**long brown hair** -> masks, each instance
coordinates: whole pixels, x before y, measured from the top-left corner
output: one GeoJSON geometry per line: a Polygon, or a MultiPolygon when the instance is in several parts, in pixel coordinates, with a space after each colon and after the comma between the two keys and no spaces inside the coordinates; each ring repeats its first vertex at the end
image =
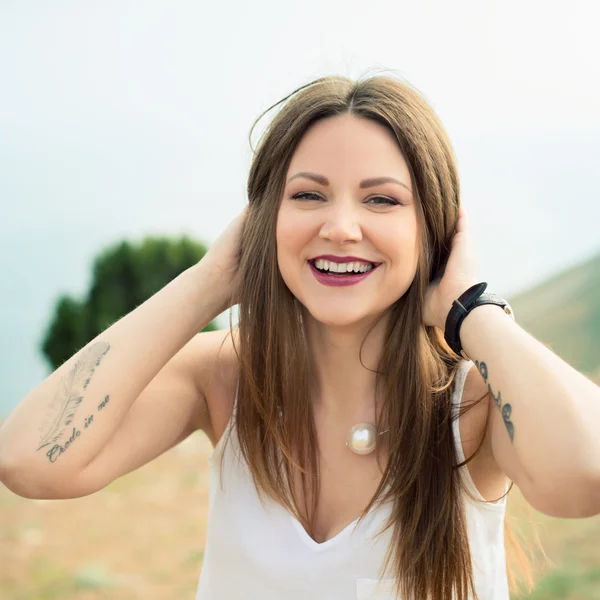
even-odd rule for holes
{"type": "MultiPolygon", "coordinates": [[[[462,599],[475,593],[465,514],[461,494],[465,489],[458,469],[473,458],[458,464],[452,427],[451,400],[454,380],[460,359],[447,345],[440,330],[423,324],[422,308],[428,283],[443,273],[458,215],[460,191],[454,154],[446,132],[431,107],[413,87],[395,77],[377,76],[356,81],[340,76],[328,76],[303,85],[263,113],[286,101],[263,134],[253,157],[248,180],[249,211],[242,236],[239,276],[236,299],[239,303],[239,346],[236,350],[240,366],[235,425],[241,450],[262,501],[266,495],[287,508],[311,535],[314,530],[320,486],[317,440],[308,392],[314,376],[299,303],[283,281],[277,265],[275,228],[288,167],[295,149],[304,134],[317,120],[347,113],[383,124],[393,133],[410,169],[420,232],[420,254],[415,278],[406,293],[391,306],[383,353],[376,372],[376,388],[383,390],[381,410],[376,414],[376,429],[383,424],[394,433],[377,450],[385,449],[385,467],[379,488],[361,516],[361,521],[375,504],[390,502],[393,508],[383,531],[394,528],[380,577],[392,566],[401,597],[437,600],[462,599]],[[302,496],[295,491],[293,473],[300,474],[302,496]]],[[[487,399],[487,395],[468,405],[462,412],[487,399]]]]}

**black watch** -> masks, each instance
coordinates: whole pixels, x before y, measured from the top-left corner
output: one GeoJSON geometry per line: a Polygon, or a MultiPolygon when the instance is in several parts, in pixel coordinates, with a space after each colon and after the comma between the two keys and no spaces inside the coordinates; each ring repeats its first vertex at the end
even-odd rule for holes
{"type": "Polygon", "coordinates": [[[487,282],[481,282],[470,287],[454,301],[446,319],[445,328],[445,340],[453,351],[467,360],[471,360],[465,352],[462,347],[459,334],[461,325],[466,316],[476,307],[485,304],[493,304],[502,307],[507,314],[514,320],[515,319],[513,309],[506,300],[496,294],[484,292],[487,287],[487,282]]]}

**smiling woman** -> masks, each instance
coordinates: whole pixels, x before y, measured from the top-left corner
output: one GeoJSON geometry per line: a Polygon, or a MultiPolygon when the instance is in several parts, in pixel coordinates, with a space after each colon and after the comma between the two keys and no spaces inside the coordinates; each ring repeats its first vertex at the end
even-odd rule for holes
{"type": "Polygon", "coordinates": [[[233,600],[250,597],[264,600],[347,599],[507,600],[508,590],[504,537],[506,491],[513,479],[528,499],[551,514],[584,515],[600,510],[593,461],[584,457],[600,455],[577,409],[597,392],[566,372],[557,357],[542,354],[499,307],[474,308],[465,298],[471,288],[468,228],[461,209],[458,176],[450,142],[434,112],[412,87],[391,77],[356,80],[326,76],[292,93],[267,129],[255,153],[248,178],[248,206],[209,249],[204,258],[82,348],[26,396],[0,428],[0,480],[12,491],[29,498],[72,498],[91,494],[149,461],[201,428],[215,445],[210,460],[210,506],[206,546],[197,591],[197,600],[233,600]],[[218,314],[239,303],[239,326],[228,331],[198,333],[218,314]],[[557,489],[548,462],[555,468],[569,493],[557,489]],[[461,359],[461,341],[476,363],[461,359]],[[453,324],[450,338],[444,334],[444,317],[453,324]],[[578,403],[561,391],[576,388],[578,403]],[[541,381],[532,391],[528,377],[541,381]],[[546,418],[552,427],[535,429],[546,418]],[[553,435],[564,442],[555,451],[553,435]]]}
{"type": "Polygon", "coordinates": [[[471,362],[462,360],[447,345],[439,328],[424,323],[424,299],[431,282],[444,273],[459,218],[459,183],[452,148],[440,121],[418,92],[405,83],[387,76],[355,81],[338,76],[315,80],[291,94],[264,134],[255,153],[248,181],[249,208],[240,244],[239,327],[232,332],[234,400],[216,429],[217,444],[211,459],[211,509],[206,550],[197,599],[242,597],[245,589],[262,598],[403,598],[505,600],[509,596],[504,541],[505,494],[510,483],[493,459],[486,429],[489,402],[471,362]]]}

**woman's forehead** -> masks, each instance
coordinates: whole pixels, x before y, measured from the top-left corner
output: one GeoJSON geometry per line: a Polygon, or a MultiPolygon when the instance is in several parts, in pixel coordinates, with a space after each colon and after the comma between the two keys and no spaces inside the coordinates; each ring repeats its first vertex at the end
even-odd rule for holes
{"type": "Polygon", "coordinates": [[[357,183],[365,179],[385,176],[398,179],[410,186],[410,172],[394,134],[382,125],[374,121],[349,115],[341,115],[316,122],[304,135],[295,149],[289,164],[286,176],[286,184],[299,173],[306,172],[314,174],[321,178],[321,182],[314,180],[322,185],[333,184],[337,181],[356,179],[357,183]]]}

